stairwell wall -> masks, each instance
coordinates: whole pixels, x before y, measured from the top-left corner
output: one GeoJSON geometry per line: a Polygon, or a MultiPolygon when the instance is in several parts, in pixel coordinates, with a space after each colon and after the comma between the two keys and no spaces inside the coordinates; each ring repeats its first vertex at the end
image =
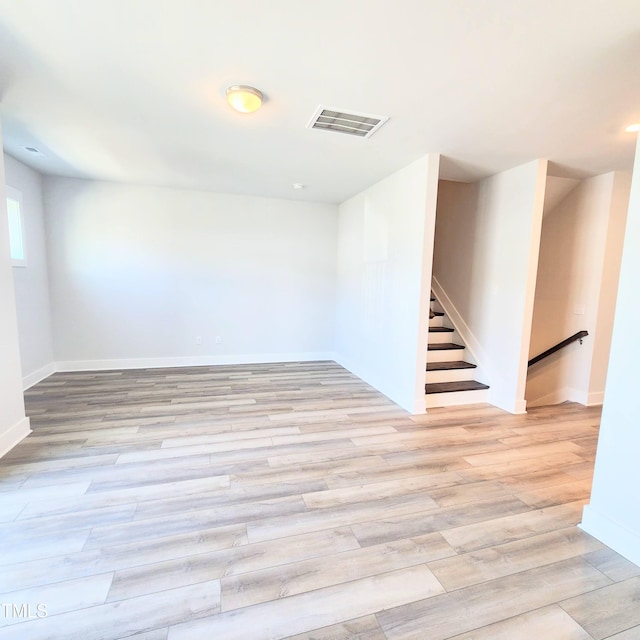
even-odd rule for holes
{"type": "Polygon", "coordinates": [[[428,155],[395,173],[340,205],[338,236],[338,273],[336,327],[336,349],[339,363],[376,388],[411,413],[425,413],[424,384],[428,329],[429,298],[439,163],[439,155],[428,155]]]}
{"type": "Polygon", "coordinates": [[[583,180],[549,212],[544,214],[529,357],[533,357],[580,330],[587,330],[589,335],[582,344],[574,343],[529,369],[526,392],[528,405],[552,404],[569,400],[591,405],[602,403],[608,360],[631,176],[621,172],[602,175],[583,180]]]}
{"type": "Polygon", "coordinates": [[[474,184],[466,184],[441,181],[439,188],[433,272],[434,278],[454,309],[449,316],[459,318],[457,329],[480,365],[482,380],[491,386],[488,395],[489,402],[510,412],[521,413],[526,409],[524,395],[544,196],[547,161],[537,160],[490,177],[474,184]]]}

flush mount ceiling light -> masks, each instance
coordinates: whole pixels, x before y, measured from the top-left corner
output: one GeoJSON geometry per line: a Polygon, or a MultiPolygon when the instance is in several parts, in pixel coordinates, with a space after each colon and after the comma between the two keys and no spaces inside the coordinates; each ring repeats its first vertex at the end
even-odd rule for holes
{"type": "Polygon", "coordinates": [[[261,107],[263,100],[263,95],[258,89],[248,86],[238,85],[227,88],[226,93],[227,100],[233,109],[242,113],[250,113],[256,111],[261,107]]]}
{"type": "Polygon", "coordinates": [[[635,123],[630,125],[625,128],[625,131],[631,133],[640,132],[640,123],[635,123]]]}

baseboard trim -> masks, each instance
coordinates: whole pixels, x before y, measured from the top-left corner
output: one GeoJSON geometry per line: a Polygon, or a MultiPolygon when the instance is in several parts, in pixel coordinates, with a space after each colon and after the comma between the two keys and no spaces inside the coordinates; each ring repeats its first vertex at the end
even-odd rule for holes
{"type": "Polygon", "coordinates": [[[577,526],[599,540],[609,547],[635,564],[640,566],[640,536],[635,532],[631,531],[622,525],[599,512],[590,504],[584,506],[582,523],[577,526]]]}
{"type": "Polygon", "coordinates": [[[515,404],[514,408],[512,412],[515,415],[519,415],[526,414],[527,404],[525,400],[518,400],[515,404]]]}
{"type": "Polygon", "coordinates": [[[114,359],[62,361],[56,363],[56,371],[64,372],[133,369],[224,365],[247,364],[256,364],[286,362],[335,361],[335,354],[331,352],[300,352],[296,353],[241,354],[234,355],[151,358],[114,359]]]}
{"type": "Polygon", "coordinates": [[[587,406],[595,406],[602,405],[604,393],[599,393],[587,394],[583,391],[568,387],[564,387],[558,390],[555,390],[542,396],[527,401],[526,405],[530,408],[542,406],[554,405],[566,402],[575,402],[587,406]]]}
{"type": "Polygon", "coordinates": [[[50,376],[57,371],[56,363],[52,362],[23,377],[22,381],[23,383],[23,390],[25,391],[39,382],[50,376]]]}
{"type": "Polygon", "coordinates": [[[533,399],[527,401],[527,407],[530,408],[542,406],[554,405],[569,401],[576,401],[577,392],[570,388],[565,387],[558,390],[553,391],[533,399]]]}
{"type": "Polygon", "coordinates": [[[31,433],[29,417],[25,417],[6,431],[0,435],[0,458],[6,454],[31,433]]]}
{"type": "Polygon", "coordinates": [[[604,399],[604,390],[599,392],[590,392],[587,397],[586,406],[599,406],[603,405],[604,399]]]}

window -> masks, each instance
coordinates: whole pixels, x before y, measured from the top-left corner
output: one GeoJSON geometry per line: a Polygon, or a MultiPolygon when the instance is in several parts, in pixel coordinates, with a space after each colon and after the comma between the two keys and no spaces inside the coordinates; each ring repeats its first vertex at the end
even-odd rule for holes
{"type": "Polygon", "coordinates": [[[19,191],[7,186],[7,206],[10,249],[10,253],[13,266],[22,267],[26,267],[26,253],[23,228],[22,205],[22,195],[19,191]]]}

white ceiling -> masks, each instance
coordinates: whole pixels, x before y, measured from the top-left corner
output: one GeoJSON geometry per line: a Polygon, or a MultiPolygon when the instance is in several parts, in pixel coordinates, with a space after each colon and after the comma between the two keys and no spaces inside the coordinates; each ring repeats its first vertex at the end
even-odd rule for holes
{"type": "Polygon", "coordinates": [[[427,152],[443,153],[442,178],[469,181],[539,157],[549,158],[554,174],[575,177],[632,167],[634,136],[623,132],[624,125],[640,120],[640,0],[325,0],[321,3],[287,0],[0,0],[0,104],[6,151],[44,173],[338,203],[427,152]],[[304,128],[319,105],[389,116],[390,120],[370,140],[304,128]],[[249,83],[266,93],[265,107],[253,115],[238,115],[223,100],[226,86],[249,83]],[[23,146],[38,147],[46,157],[30,156],[23,146]],[[293,191],[292,183],[309,185],[304,191],[293,191]]]}

